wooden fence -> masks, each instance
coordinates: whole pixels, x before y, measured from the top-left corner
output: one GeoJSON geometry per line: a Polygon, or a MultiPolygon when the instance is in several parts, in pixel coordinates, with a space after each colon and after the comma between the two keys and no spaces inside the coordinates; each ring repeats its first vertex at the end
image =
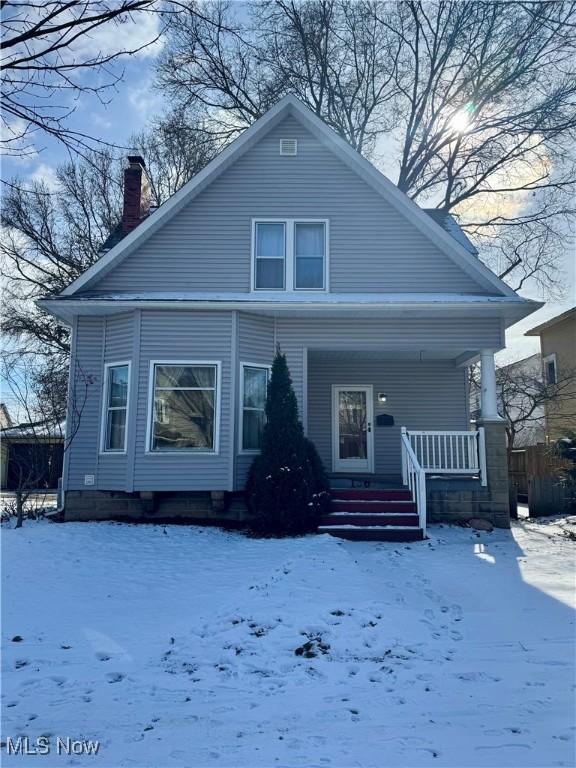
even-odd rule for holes
{"type": "Polygon", "coordinates": [[[543,444],[539,444],[524,449],[512,451],[509,464],[510,482],[516,489],[517,498],[522,501],[527,502],[530,516],[535,517],[570,512],[576,502],[576,488],[569,486],[563,479],[562,470],[567,469],[571,466],[570,462],[561,458],[554,453],[550,446],[543,444]]]}

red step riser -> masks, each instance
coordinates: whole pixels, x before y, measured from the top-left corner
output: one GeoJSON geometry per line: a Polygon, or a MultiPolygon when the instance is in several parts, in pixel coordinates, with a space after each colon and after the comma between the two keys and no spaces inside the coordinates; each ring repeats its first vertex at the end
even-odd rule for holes
{"type": "Polygon", "coordinates": [[[411,502],[377,501],[370,502],[362,501],[352,501],[336,499],[332,499],[331,504],[332,511],[351,512],[358,512],[367,514],[401,512],[408,513],[412,513],[416,512],[415,504],[411,502]]]}
{"type": "Polygon", "coordinates": [[[333,498],[351,500],[371,500],[394,501],[409,501],[413,499],[410,491],[406,489],[347,489],[331,488],[331,494],[333,498]]]}
{"type": "Polygon", "coordinates": [[[376,526],[386,525],[419,527],[419,519],[417,515],[404,516],[383,514],[379,515],[370,515],[339,515],[335,517],[327,516],[322,519],[321,525],[326,526],[339,525],[376,526]]]}

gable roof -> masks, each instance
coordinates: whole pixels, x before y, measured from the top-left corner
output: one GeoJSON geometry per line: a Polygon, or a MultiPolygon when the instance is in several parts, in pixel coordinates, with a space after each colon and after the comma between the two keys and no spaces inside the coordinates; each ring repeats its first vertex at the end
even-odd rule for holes
{"type": "Polygon", "coordinates": [[[316,115],[292,95],[285,97],[248,128],[202,170],[128,235],[115,245],[62,292],[61,296],[72,296],[92,283],[96,278],[104,275],[135,250],[212,182],[217,177],[284,118],[291,114],[297,119],[402,215],[406,218],[472,277],[498,295],[515,296],[517,295],[487,267],[477,259],[461,240],[457,239],[430,215],[415,203],[386,177],[339,136],[316,115]]]}
{"type": "Polygon", "coordinates": [[[527,331],[524,335],[527,336],[539,336],[544,331],[568,319],[573,316],[576,322],[576,306],[575,306],[543,323],[527,331]]]}

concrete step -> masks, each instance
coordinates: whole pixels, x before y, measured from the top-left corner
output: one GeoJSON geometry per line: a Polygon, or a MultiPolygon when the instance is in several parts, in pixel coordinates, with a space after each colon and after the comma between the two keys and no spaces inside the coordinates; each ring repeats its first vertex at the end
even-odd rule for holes
{"type": "Polygon", "coordinates": [[[357,541],[418,541],[424,538],[422,530],[418,528],[406,526],[364,526],[344,525],[342,526],[320,526],[318,530],[321,533],[326,533],[339,538],[357,541]]]}
{"type": "Polygon", "coordinates": [[[321,521],[321,526],[340,526],[344,525],[367,526],[397,526],[418,527],[419,523],[418,514],[406,513],[392,514],[384,513],[368,514],[358,513],[338,512],[323,517],[321,521]]]}

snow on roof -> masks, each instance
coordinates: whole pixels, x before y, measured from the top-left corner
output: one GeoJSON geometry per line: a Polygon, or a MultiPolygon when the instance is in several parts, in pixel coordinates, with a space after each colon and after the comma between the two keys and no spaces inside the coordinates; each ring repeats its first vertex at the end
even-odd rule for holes
{"type": "Polygon", "coordinates": [[[11,438],[23,438],[27,437],[34,438],[46,437],[63,438],[65,431],[65,421],[58,424],[43,422],[33,422],[20,424],[7,428],[0,429],[0,436],[2,439],[11,438]]]}

